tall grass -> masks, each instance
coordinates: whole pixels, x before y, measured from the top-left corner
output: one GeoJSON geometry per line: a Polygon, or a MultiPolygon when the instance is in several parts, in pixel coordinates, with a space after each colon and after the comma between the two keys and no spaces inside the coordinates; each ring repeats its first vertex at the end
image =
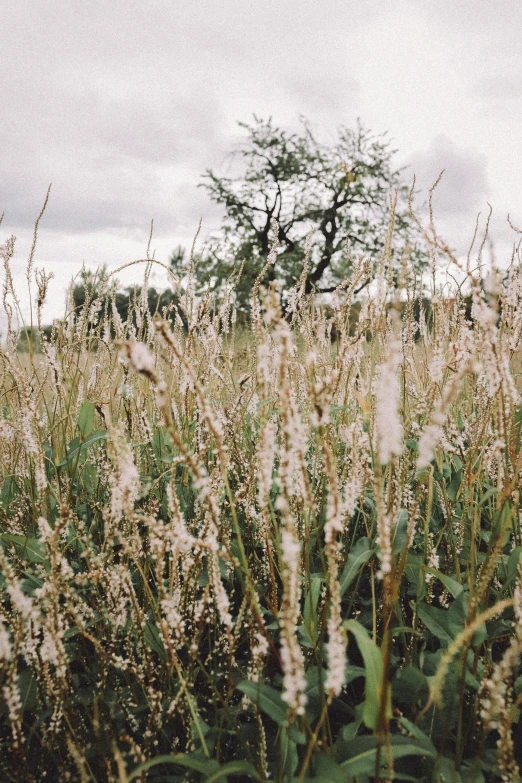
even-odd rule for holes
{"type": "MultiPolygon", "coordinates": [[[[494,781],[518,779],[521,759],[522,651],[521,404],[516,366],[522,333],[522,270],[517,250],[504,280],[496,270],[481,278],[482,242],[476,262],[459,263],[430,226],[424,233],[432,248],[432,273],[423,284],[404,257],[400,279],[394,283],[391,254],[393,207],[389,235],[370,293],[356,304],[353,295],[368,272],[367,259],[353,259],[353,276],[335,292],[328,309],[305,291],[305,275],[282,301],[275,283],[265,290],[262,274],[254,286],[249,324],[238,333],[232,285],[219,302],[195,296],[195,259],[178,285],[181,306],[153,314],[147,310],[146,285],[153,261],[147,255],[144,293],[125,324],[107,297],[103,308],[90,295],[77,313],[71,306],[46,340],[41,323],[49,277],[29,260],[27,278],[36,290],[33,318],[42,352],[17,352],[17,300],[10,271],[14,240],[4,245],[4,306],[10,329],[0,353],[0,578],[1,780],[9,781],[318,780],[494,781]],[[424,284],[431,286],[430,307],[423,307],[424,284]]],[[[275,241],[265,271],[278,252],[275,241]]]]}

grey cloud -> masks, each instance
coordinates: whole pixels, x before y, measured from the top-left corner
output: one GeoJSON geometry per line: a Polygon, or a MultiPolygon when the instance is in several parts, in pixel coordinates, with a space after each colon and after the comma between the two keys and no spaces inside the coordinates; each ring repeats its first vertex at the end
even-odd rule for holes
{"type": "Polygon", "coordinates": [[[471,149],[460,148],[444,135],[439,135],[433,139],[427,150],[413,154],[407,162],[409,173],[415,174],[417,187],[426,194],[444,168],[444,174],[434,193],[434,205],[437,215],[446,218],[468,217],[485,204],[490,190],[487,173],[487,157],[471,149]]]}
{"type": "MultiPolygon", "coordinates": [[[[488,211],[487,200],[491,192],[487,171],[487,157],[471,149],[457,146],[447,136],[439,135],[434,138],[427,149],[411,155],[407,162],[408,166],[406,173],[416,177],[416,188],[419,192],[417,199],[417,210],[427,224],[428,192],[444,168],[442,177],[434,192],[433,203],[435,224],[439,233],[457,253],[467,253],[478,214],[482,214],[482,222],[488,211]]],[[[497,216],[493,225],[497,236],[497,216]]]]}
{"type": "Polygon", "coordinates": [[[206,167],[218,167],[236,135],[235,119],[248,119],[253,112],[285,113],[290,92],[295,95],[294,115],[302,109],[332,117],[342,103],[344,27],[352,29],[369,17],[367,11],[348,9],[342,0],[327,0],[318,15],[316,5],[293,0],[283,5],[270,0],[261,5],[230,0],[200,4],[178,0],[171,4],[154,0],[146,5],[118,0],[108,6],[100,0],[65,5],[46,0],[37,4],[23,0],[11,6],[0,30],[3,103],[8,109],[0,130],[0,205],[15,226],[31,228],[49,181],[53,181],[53,192],[46,220],[49,228],[73,232],[127,226],[141,221],[148,210],[162,222],[173,219],[173,204],[177,202],[173,226],[185,224],[201,214],[216,215],[196,186],[206,167]]]}
{"type": "Polygon", "coordinates": [[[327,131],[334,133],[340,124],[353,125],[357,117],[361,97],[359,84],[355,79],[342,75],[332,80],[326,80],[318,73],[303,76],[298,79],[289,80],[286,86],[288,97],[297,113],[313,118],[313,125],[319,125],[327,131]]]}
{"type": "MultiPolygon", "coordinates": [[[[444,31],[460,35],[464,32],[489,39],[492,43],[499,39],[508,40],[519,38],[519,31],[522,24],[522,5],[511,0],[496,0],[495,4],[487,0],[461,0],[457,3],[453,2],[440,2],[440,0],[424,0],[423,8],[434,22],[440,26],[444,31]]],[[[416,6],[415,0],[409,0],[405,3],[413,8],[416,6]]]]}
{"type": "Polygon", "coordinates": [[[23,116],[20,125],[0,128],[0,145],[10,153],[0,161],[0,205],[17,225],[29,225],[34,221],[35,203],[40,204],[49,181],[53,180],[53,194],[47,218],[51,227],[87,231],[96,228],[125,225],[140,218],[146,208],[166,215],[171,206],[166,204],[178,191],[180,179],[188,177],[194,187],[199,175],[212,160],[214,152],[225,148],[227,133],[216,102],[210,98],[200,105],[188,103],[186,98],[173,95],[140,100],[138,96],[108,98],[92,90],[82,97],[66,95],[63,91],[49,99],[46,116],[33,109],[30,120],[23,116]]]}
{"type": "MultiPolygon", "coordinates": [[[[86,0],[82,3],[59,3],[54,0],[16,0],[3,15],[0,36],[3,120],[0,126],[0,211],[6,210],[6,225],[29,232],[41,207],[48,183],[53,182],[51,201],[41,229],[74,236],[106,231],[111,237],[130,230],[147,234],[152,216],[158,233],[172,235],[172,244],[194,233],[200,216],[209,230],[218,222],[220,212],[197,185],[207,166],[223,172],[226,154],[238,137],[237,120],[249,121],[254,113],[273,116],[278,125],[292,125],[302,111],[325,139],[342,123],[349,125],[368,108],[372,121],[379,122],[379,107],[372,107],[373,93],[361,94],[357,73],[367,65],[357,60],[357,39],[369,34],[368,61],[385,69],[387,52],[371,47],[371,32],[376,21],[390,30],[408,9],[426,18],[436,34],[447,37],[457,68],[466,56],[468,83],[478,82],[477,98],[487,104],[496,89],[515,90],[502,80],[508,76],[522,5],[506,18],[506,3],[477,0],[461,3],[403,0],[383,0],[378,4],[341,0],[325,0],[319,5],[311,0],[264,0],[263,4],[245,0],[151,0],[147,4],[131,0],[86,0]],[[485,60],[476,73],[472,66],[487,49],[488,58],[498,51],[499,69],[493,72],[485,60]],[[482,78],[488,71],[493,75],[491,84],[482,78]]],[[[482,207],[488,191],[485,159],[440,139],[410,161],[425,190],[445,165],[446,171],[436,199],[445,215],[467,215],[482,207]]],[[[409,117],[399,116],[398,122],[408,125],[409,117]]],[[[412,137],[409,149],[419,143],[412,137]]]]}
{"type": "Polygon", "coordinates": [[[511,73],[489,75],[484,78],[475,81],[473,85],[474,94],[477,98],[483,100],[485,104],[493,101],[494,105],[498,106],[501,102],[508,101],[508,102],[522,99],[522,83],[519,73],[515,74],[511,73]]]}

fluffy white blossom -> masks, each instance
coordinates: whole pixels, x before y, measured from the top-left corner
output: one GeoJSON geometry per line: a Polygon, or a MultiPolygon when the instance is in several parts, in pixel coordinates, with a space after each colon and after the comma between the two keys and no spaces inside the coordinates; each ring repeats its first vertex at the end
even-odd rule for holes
{"type": "Polygon", "coordinates": [[[384,363],[380,366],[374,387],[376,403],[375,425],[378,455],[380,462],[384,465],[391,461],[393,457],[401,454],[403,449],[403,428],[399,411],[401,399],[401,390],[398,372],[400,362],[399,341],[394,338],[390,340],[387,347],[388,355],[384,363]]]}
{"type": "Polygon", "coordinates": [[[8,661],[11,657],[11,643],[9,634],[4,624],[0,620],[0,660],[8,661]]]}
{"type": "Polygon", "coordinates": [[[135,369],[141,372],[155,375],[156,371],[154,358],[146,344],[131,340],[126,343],[127,355],[135,369]]]}

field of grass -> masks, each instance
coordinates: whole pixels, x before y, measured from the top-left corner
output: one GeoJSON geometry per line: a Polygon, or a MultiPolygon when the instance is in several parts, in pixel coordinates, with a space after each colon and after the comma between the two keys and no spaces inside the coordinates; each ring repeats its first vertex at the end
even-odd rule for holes
{"type": "MultiPolygon", "coordinates": [[[[462,267],[433,235],[432,305],[418,306],[424,291],[404,258],[401,280],[392,284],[390,251],[385,247],[370,293],[355,305],[354,293],[367,272],[364,260],[355,261],[353,276],[334,295],[328,310],[304,291],[303,279],[283,302],[276,286],[254,286],[249,324],[238,334],[232,291],[218,303],[195,297],[193,265],[180,285],[181,310],[152,314],[139,302],[127,324],[89,299],[80,313],[69,310],[39,352],[18,353],[16,332],[10,333],[0,349],[0,777],[2,781],[158,782],[221,781],[476,781],[518,780],[522,753],[522,521],[520,501],[522,411],[516,364],[522,336],[522,267],[516,254],[506,277],[480,275],[475,260],[462,267]],[[445,264],[464,284],[451,286],[434,264],[445,264]]],[[[41,312],[48,280],[29,260],[28,279],[36,284],[34,322],[42,333],[41,312]]],[[[4,246],[4,306],[12,325],[17,306],[9,271],[11,244],[4,246]]]]}

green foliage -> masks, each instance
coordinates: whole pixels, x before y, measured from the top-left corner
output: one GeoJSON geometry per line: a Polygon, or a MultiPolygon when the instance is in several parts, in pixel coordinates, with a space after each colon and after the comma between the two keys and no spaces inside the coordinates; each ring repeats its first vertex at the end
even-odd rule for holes
{"type": "MultiPolygon", "coordinates": [[[[79,280],[73,287],[72,294],[72,300],[74,308],[77,313],[83,310],[89,314],[88,321],[88,330],[91,334],[101,322],[110,313],[114,301],[118,315],[122,321],[136,328],[141,304],[142,286],[134,285],[121,290],[117,279],[110,280],[106,266],[96,271],[84,268],[80,271],[79,280]]],[[[156,313],[169,315],[180,302],[177,293],[168,288],[160,292],[153,287],[147,286],[147,292],[146,299],[148,311],[152,314],[156,313]]],[[[114,336],[114,327],[111,332],[114,336]]]]}
{"type": "Polygon", "coordinates": [[[365,699],[363,711],[363,720],[368,729],[378,730],[378,718],[381,702],[385,702],[385,715],[388,720],[392,717],[389,687],[383,679],[383,665],[381,653],[375,642],[370,638],[365,628],[355,620],[346,620],[343,626],[353,634],[363,658],[365,669],[365,699]]]}
{"type": "Polygon", "coordinates": [[[31,352],[40,354],[42,351],[41,337],[36,328],[25,327],[21,329],[17,344],[17,350],[21,353],[27,353],[31,352]]]}

